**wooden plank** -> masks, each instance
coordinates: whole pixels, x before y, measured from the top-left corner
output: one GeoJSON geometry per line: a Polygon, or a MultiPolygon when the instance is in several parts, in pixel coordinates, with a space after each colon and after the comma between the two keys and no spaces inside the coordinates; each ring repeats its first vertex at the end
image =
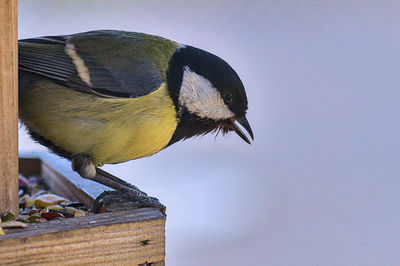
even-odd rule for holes
{"type": "MultiPolygon", "coordinates": [[[[20,161],[24,167],[20,167],[20,169],[24,169],[25,165],[31,163],[34,168],[33,171],[28,171],[27,175],[31,175],[40,171],[40,176],[53,192],[59,195],[67,198],[71,200],[83,203],[88,209],[92,209],[94,201],[101,194],[105,191],[114,191],[114,190],[91,180],[85,179],[71,169],[71,162],[48,152],[22,152],[20,155],[20,161]],[[36,164],[28,161],[35,160],[32,158],[38,158],[40,163],[36,164]],[[38,166],[41,170],[36,170],[38,166]]],[[[107,196],[107,200],[105,202],[103,197],[101,203],[107,203],[107,208],[102,208],[103,210],[112,211],[118,211],[137,208],[139,204],[123,197],[116,197],[112,199],[107,196]]],[[[96,207],[101,207],[97,203],[96,207]]]]}
{"type": "Polygon", "coordinates": [[[83,178],[77,173],[72,170],[70,161],[48,152],[40,152],[21,153],[19,157],[28,158],[37,158],[41,160],[43,165],[41,168],[42,171],[48,168],[46,167],[48,166],[59,173],[58,174],[69,180],[76,188],[81,190],[85,193],[90,197],[94,199],[100,195],[103,191],[108,190],[113,190],[110,188],[93,181],[83,178]]]}
{"type": "MultiPolygon", "coordinates": [[[[50,157],[56,160],[61,160],[56,156],[51,154],[44,156],[45,152],[36,152],[26,153],[26,152],[21,154],[22,157],[19,158],[19,173],[27,177],[34,175],[42,179],[50,189],[55,193],[71,200],[83,203],[88,209],[91,209],[93,205],[94,199],[85,189],[78,186],[69,180],[67,176],[63,175],[49,160],[43,161],[39,157],[50,157]]],[[[71,170],[69,170],[71,175],[75,173],[71,170]]]]}
{"type": "MultiPolygon", "coordinates": [[[[5,229],[6,235],[0,237],[0,263],[18,265],[53,265],[57,264],[74,265],[88,264],[95,265],[131,265],[156,266],[165,265],[165,218],[156,208],[141,208],[67,219],[50,221],[45,223],[29,224],[28,228],[14,229],[5,229]]],[[[27,176],[39,174],[52,189],[61,195],[82,202],[88,197],[86,204],[88,208],[92,207],[93,198],[91,194],[97,195],[106,187],[79,177],[75,179],[70,176],[78,175],[71,170],[70,162],[47,152],[21,153],[20,168],[27,176]],[[85,191],[87,183],[82,185],[81,180],[98,187],[92,190],[90,194],[85,191]]]]}
{"type": "Polygon", "coordinates": [[[19,173],[25,176],[26,177],[33,175],[37,176],[41,174],[41,160],[36,158],[19,158],[19,173]]]}
{"type": "Polygon", "coordinates": [[[6,229],[6,236],[0,236],[0,260],[2,264],[35,265],[39,263],[43,265],[59,264],[66,265],[98,264],[139,265],[164,265],[165,251],[165,220],[163,215],[157,210],[153,208],[144,208],[134,210],[111,213],[106,213],[71,219],[57,220],[36,224],[30,224],[28,229],[6,229]]]}
{"type": "Polygon", "coordinates": [[[17,141],[18,133],[18,107],[17,103],[18,97],[18,92],[17,45],[17,0],[1,0],[0,3],[0,118],[0,209],[0,213],[6,211],[11,211],[18,214],[18,145],[17,141]]]}
{"type": "Polygon", "coordinates": [[[45,182],[53,192],[59,195],[74,201],[80,202],[84,204],[88,209],[92,209],[94,198],[90,195],[84,190],[78,187],[67,178],[49,164],[42,161],[42,177],[45,182]]]}
{"type": "Polygon", "coordinates": [[[71,169],[71,162],[54,154],[47,152],[20,152],[20,164],[21,162],[20,172],[25,175],[40,175],[52,191],[59,195],[70,199],[74,201],[82,202],[87,208],[92,208],[94,200],[105,190],[112,190],[112,189],[90,180],[84,179],[71,169]]]}

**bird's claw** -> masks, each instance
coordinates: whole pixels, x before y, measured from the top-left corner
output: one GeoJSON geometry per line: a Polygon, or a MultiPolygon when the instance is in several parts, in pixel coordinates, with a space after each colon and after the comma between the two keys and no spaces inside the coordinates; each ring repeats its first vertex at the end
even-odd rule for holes
{"type": "Polygon", "coordinates": [[[95,200],[93,205],[93,209],[95,213],[108,212],[119,211],[124,210],[142,208],[147,207],[157,208],[165,217],[166,213],[166,207],[162,204],[161,204],[157,198],[148,196],[144,192],[140,193],[140,197],[138,198],[136,193],[131,194],[126,192],[122,193],[117,191],[103,191],[95,200]]]}

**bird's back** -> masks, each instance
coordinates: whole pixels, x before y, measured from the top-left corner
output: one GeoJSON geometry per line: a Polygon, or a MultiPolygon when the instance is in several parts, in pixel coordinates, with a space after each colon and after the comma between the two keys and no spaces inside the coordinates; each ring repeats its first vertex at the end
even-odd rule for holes
{"type": "Polygon", "coordinates": [[[20,60],[19,69],[20,109],[20,118],[34,138],[60,155],[68,158],[76,154],[89,155],[95,165],[101,165],[105,163],[116,163],[154,154],[166,146],[171,138],[176,127],[176,113],[174,104],[168,94],[165,77],[169,59],[177,48],[177,43],[159,37],[137,33],[110,31],[97,31],[74,35],[23,40],[19,42],[20,60]]]}

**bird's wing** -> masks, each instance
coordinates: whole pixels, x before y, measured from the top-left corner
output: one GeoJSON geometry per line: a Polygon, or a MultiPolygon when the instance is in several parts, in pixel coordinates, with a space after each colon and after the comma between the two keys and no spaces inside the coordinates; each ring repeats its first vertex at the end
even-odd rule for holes
{"type": "Polygon", "coordinates": [[[19,70],[37,74],[51,79],[72,89],[98,95],[104,97],[139,97],[147,94],[157,89],[166,79],[166,72],[170,58],[178,47],[177,43],[155,36],[139,33],[116,31],[95,31],[65,36],[53,36],[21,40],[19,42],[19,70]]]}

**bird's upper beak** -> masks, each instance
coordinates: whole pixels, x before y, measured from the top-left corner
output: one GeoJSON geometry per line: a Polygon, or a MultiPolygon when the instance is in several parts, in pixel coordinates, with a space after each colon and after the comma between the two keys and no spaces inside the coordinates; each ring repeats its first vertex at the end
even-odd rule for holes
{"type": "Polygon", "coordinates": [[[233,131],[235,131],[243,140],[249,144],[251,144],[250,140],[248,138],[243,131],[239,128],[238,124],[239,124],[247,131],[250,136],[252,140],[254,140],[254,136],[251,128],[249,123],[246,118],[247,117],[242,117],[244,118],[238,119],[233,123],[233,131]]]}

